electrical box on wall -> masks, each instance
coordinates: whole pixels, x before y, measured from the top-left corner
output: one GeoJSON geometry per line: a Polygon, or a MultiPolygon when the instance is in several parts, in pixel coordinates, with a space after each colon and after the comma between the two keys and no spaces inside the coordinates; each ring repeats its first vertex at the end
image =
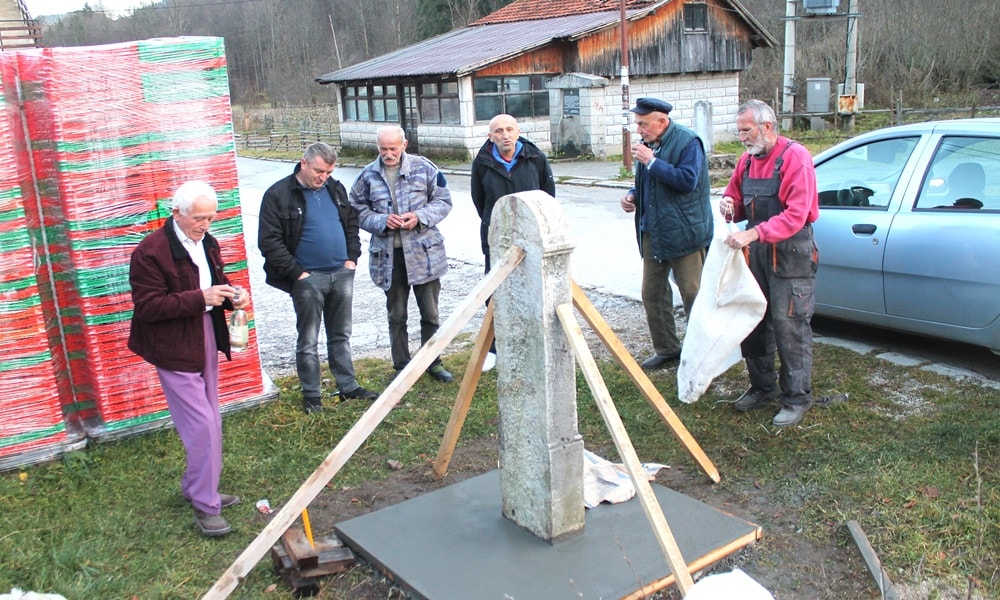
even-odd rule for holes
{"type": "Polygon", "coordinates": [[[807,78],[806,108],[806,112],[811,113],[825,113],[830,112],[831,90],[831,83],[833,81],[829,78],[807,78]]]}
{"type": "Polygon", "coordinates": [[[826,14],[835,14],[839,6],[840,0],[803,0],[803,7],[807,14],[815,14],[819,15],[826,14]]]}
{"type": "MultiPolygon", "coordinates": [[[[856,89],[854,95],[854,106],[853,104],[854,111],[859,111],[865,107],[865,84],[861,83],[853,84],[856,89]]],[[[837,96],[844,96],[844,84],[838,82],[837,87],[837,96]]]]}

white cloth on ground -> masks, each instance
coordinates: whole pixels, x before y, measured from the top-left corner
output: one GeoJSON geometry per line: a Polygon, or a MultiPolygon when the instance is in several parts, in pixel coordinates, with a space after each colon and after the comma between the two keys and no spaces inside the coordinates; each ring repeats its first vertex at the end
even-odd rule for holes
{"type": "MultiPolygon", "coordinates": [[[[584,503],[586,508],[593,508],[603,502],[618,503],[629,500],[636,494],[636,490],[624,465],[613,463],[587,450],[584,450],[584,503]]],[[[668,466],[655,463],[643,463],[642,466],[648,480],[652,480],[659,471],[668,466]]]]}

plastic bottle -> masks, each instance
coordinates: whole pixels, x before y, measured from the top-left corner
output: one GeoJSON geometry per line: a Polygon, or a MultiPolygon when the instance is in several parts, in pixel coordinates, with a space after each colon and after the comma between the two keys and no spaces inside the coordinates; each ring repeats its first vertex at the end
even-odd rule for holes
{"type": "MultiPolygon", "coordinates": [[[[233,352],[242,352],[249,346],[249,339],[248,316],[245,310],[241,308],[237,308],[230,316],[229,325],[230,347],[233,352]]],[[[238,301],[239,295],[234,297],[234,301],[238,301]]]]}

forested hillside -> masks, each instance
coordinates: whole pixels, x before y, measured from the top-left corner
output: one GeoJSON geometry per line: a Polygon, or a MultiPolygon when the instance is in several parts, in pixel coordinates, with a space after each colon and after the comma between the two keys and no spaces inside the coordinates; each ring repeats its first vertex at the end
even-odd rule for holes
{"type": "MultiPolygon", "coordinates": [[[[93,8],[72,13],[45,27],[45,44],[52,46],[89,45],[164,36],[205,35],[225,37],[233,101],[242,104],[300,105],[329,102],[329,91],[312,81],[318,76],[464,25],[507,4],[508,0],[168,0],[152,3],[116,20],[93,8]]],[[[936,0],[859,0],[858,81],[866,84],[866,106],[886,106],[902,93],[909,105],[932,102],[935,97],[967,105],[988,102],[1000,105],[1000,34],[994,24],[1000,20],[1000,3],[995,0],[950,1],[936,0]]],[[[806,18],[797,22],[796,80],[801,84],[809,77],[829,77],[835,82],[843,82],[848,19],[842,18],[806,18]]],[[[754,67],[744,75],[741,97],[773,98],[782,81],[785,0],[741,0],[743,4],[778,41],[778,47],[754,52],[754,67]]],[[[842,0],[840,12],[846,11],[848,0],[842,0]]]]}

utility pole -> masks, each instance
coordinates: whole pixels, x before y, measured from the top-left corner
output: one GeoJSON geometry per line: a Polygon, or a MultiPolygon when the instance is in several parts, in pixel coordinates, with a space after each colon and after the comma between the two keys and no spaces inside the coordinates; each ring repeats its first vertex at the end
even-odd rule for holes
{"type": "MultiPolygon", "coordinates": [[[[795,0],[786,0],[784,58],[784,72],[781,113],[790,114],[794,111],[795,52],[795,25],[796,15],[795,0]]],[[[792,128],[792,120],[789,116],[781,121],[781,129],[787,131],[792,128]]]]}
{"type": "Polygon", "coordinates": [[[623,165],[626,171],[632,172],[632,166],[631,147],[629,127],[629,110],[630,106],[629,91],[629,66],[627,33],[626,0],[621,0],[620,5],[621,64],[622,111],[622,139],[623,165]]]}
{"type": "Polygon", "coordinates": [[[853,133],[855,124],[855,116],[858,105],[856,76],[858,33],[857,27],[858,23],[858,0],[850,0],[848,10],[848,21],[847,50],[844,89],[844,96],[853,97],[854,101],[850,107],[850,112],[844,117],[843,124],[846,131],[853,133]]]}

